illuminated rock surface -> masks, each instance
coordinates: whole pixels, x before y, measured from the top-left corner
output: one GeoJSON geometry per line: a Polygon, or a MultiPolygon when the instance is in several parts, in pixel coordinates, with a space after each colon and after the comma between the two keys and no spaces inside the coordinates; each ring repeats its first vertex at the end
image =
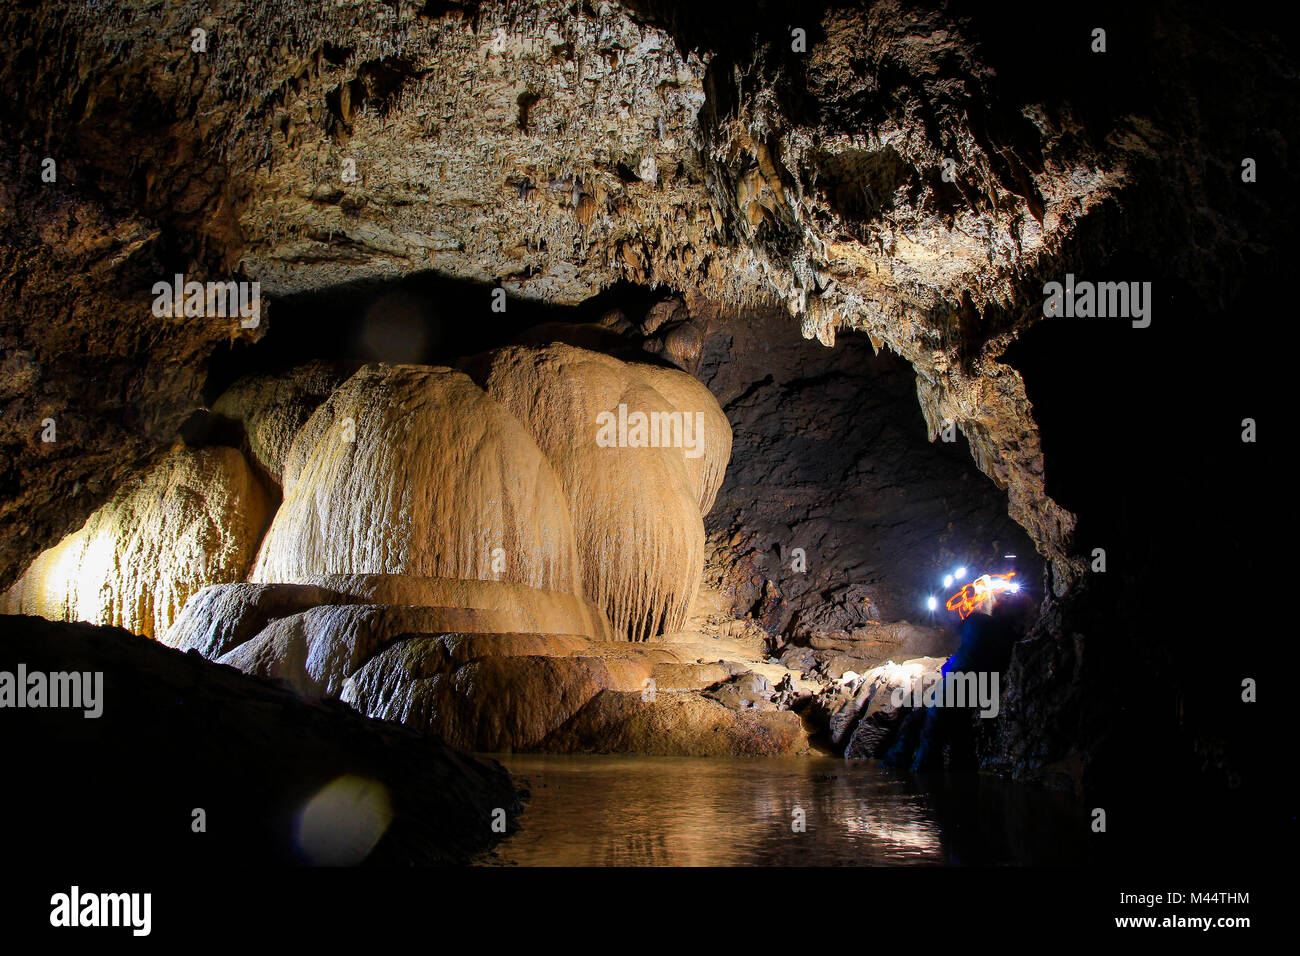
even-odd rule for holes
{"type": "Polygon", "coordinates": [[[252,376],[240,380],[230,387],[212,406],[213,413],[238,420],[243,424],[252,460],[277,482],[281,483],[285,461],[292,441],[314,411],[346,377],[327,364],[318,362],[299,367],[282,373],[252,376]]]}
{"type": "MultiPolygon", "coordinates": [[[[228,585],[199,593],[166,639],[176,647],[192,648],[257,676],[285,680],[305,697],[338,697],[367,714],[437,734],[452,745],[484,751],[505,750],[635,752],[665,754],[752,754],[805,751],[810,744],[797,715],[788,711],[760,717],[745,707],[729,708],[698,693],[743,673],[762,672],[772,684],[784,680],[808,695],[820,687],[732,642],[692,633],[669,634],[668,640],[630,643],[574,634],[501,631],[512,613],[507,609],[352,603],[379,595],[445,599],[470,584],[486,604],[502,586],[489,582],[445,582],[371,576],[351,585],[341,576],[327,579],[334,590],[304,586],[228,585]],[[306,610],[294,610],[314,594],[331,601],[306,610]]],[[[527,595],[513,584],[503,596],[507,604],[527,595]]]]}
{"type": "Polygon", "coordinates": [[[461,623],[448,629],[476,632],[521,631],[543,634],[578,634],[599,640],[613,640],[611,627],[603,612],[589,601],[571,594],[534,588],[508,581],[485,581],[424,578],[407,575],[320,575],[311,577],[311,582],[339,592],[359,603],[415,606],[462,613],[461,623]]]}
{"type": "Polygon", "coordinates": [[[348,599],[342,595],[309,585],[280,584],[276,585],[232,584],[207,586],[191,596],[166,632],[158,636],[161,643],[180,650],[196,650],[205,657],[216,658],[253,637],[271,620],[324,604],[345,603],[348,599]]]}
{"type": "Polygon", "coordinates": [[[640,694],[606,690],[593,698],[577,716],[549,741],[549,749],[558,752],[619,752],[673,756],[751,755],[760,756],[806,752],[807,736],[796,713],[788,711],[761,712],[749,710],[733,710],[700,694],[660,693],[651,701],[644,700],[640,694]]]}
{"type": "Polygon", "coordinates": [[[524,421],[551,463],[568,493],[588,596],[606,611],[616,631],[635,641],[683,628],[703,567],[704,535],[700,504],[712,502],[730,451],[730,428],[710,393],[684,373],[667,369],[650,373],[606,355],[558,344],[540,348],[507,348],[494,353],[476,374],[490,394],[524,421]],[[639,441],[628,424],[634,416],[675,415],[683,422],[679,447],[664,444],[658,431],[652,439],[644,427],[639,441]],[[671,398],[653,387],[655,380],[665,384],[671,398]],[[652,440],[660,447],[644,447],[652,440]]]}
{"type": "Polygon", "coordinates": [[[155,467],[126,485],[79,530],[37,558],[24,576],[0,600],[0,609],[7,613],[35,614],[53,620],[76,620],[119,626],[149,637],[163,634],[190,596],[207,585],[241,580],[247,572],[269,515],[268,498],[237,450],[217,447],[193,450],[180,447],[163,458],[155,467]]]}
{"type": "Polygon", "coordinates": [[[526,430],[462,373],[438,368],[373,365],[359,370],[316,410],[291,445],[284,471],[284,499],[267,533],[250,579],[259,583],[295,583],[320,574],[402,573],[427,577],[511,581],[548,590],[582,593],[567,494],[526,430]]]}

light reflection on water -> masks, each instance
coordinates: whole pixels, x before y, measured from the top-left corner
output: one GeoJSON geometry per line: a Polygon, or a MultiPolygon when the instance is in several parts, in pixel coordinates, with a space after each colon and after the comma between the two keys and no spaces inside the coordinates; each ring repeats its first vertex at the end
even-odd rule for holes
{"type": "Polygon", "coordinates": [[[867,762],[820,758],[692,758],[525,755],[495,755],[530,792],[518,831],[502,842],[486,864],[575,866],[922,865],[1066,865],[1082,863],[1082,834],[1087,832],[1086,813],[1068,797],[977,774],[920,776],[890,772],[867,762]],[[806,833],[792,830],[796,807],[805,811],[806,833]]]}

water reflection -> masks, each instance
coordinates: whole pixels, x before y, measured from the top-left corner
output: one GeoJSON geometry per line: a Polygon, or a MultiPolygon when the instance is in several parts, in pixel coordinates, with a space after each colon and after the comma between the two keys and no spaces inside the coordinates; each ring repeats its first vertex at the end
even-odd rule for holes
{"type": "Polygon", "coordinates": [[[906,776],[864,762],[819,758],[662,758],[607,756],[495,755],[531,792],[519,831],[503,842],[488,863],[509,865],[718,866],[781,865],[1068,865],[1082,862],[1087,813],[1068,797],[981,775],[906,776]],[[798,833],[792,825],[802,819],[806,829],[798,833]]]}

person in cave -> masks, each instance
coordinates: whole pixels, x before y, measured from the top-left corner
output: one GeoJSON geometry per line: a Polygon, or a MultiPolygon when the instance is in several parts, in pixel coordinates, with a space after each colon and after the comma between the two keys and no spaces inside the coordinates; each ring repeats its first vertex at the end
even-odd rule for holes
{"type": "MultiPolygon", "coordinates": [[[[915,709],[905,717],[897,737],[881,759],[885,765],[909,769],[915,772],[930,770],[977,770],[978,764],[975,749],[978,713],[970,708],[925,707],[915,709]]],[[[962,623],[960,646],[944,665],[940,673],[967,672],[1005,674],[1010,661],[1012,645],[1025,633],[1025,600],[999,603],[990,613],[975,612],[962,623]]]]}

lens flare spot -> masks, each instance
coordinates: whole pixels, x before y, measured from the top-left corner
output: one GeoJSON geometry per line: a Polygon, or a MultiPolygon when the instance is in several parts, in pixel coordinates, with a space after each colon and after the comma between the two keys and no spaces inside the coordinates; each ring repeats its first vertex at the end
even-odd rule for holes
{"type": "Polygon", "coordinates": [[[380,782],[353,775],[344,775],[332,781],[311,797],[298,815],[296,832],[297,846],[309,863],[320,866],[347,866],[359,864],[369,855],[391,823],[392,811],[388,788],[380,782]]]}

